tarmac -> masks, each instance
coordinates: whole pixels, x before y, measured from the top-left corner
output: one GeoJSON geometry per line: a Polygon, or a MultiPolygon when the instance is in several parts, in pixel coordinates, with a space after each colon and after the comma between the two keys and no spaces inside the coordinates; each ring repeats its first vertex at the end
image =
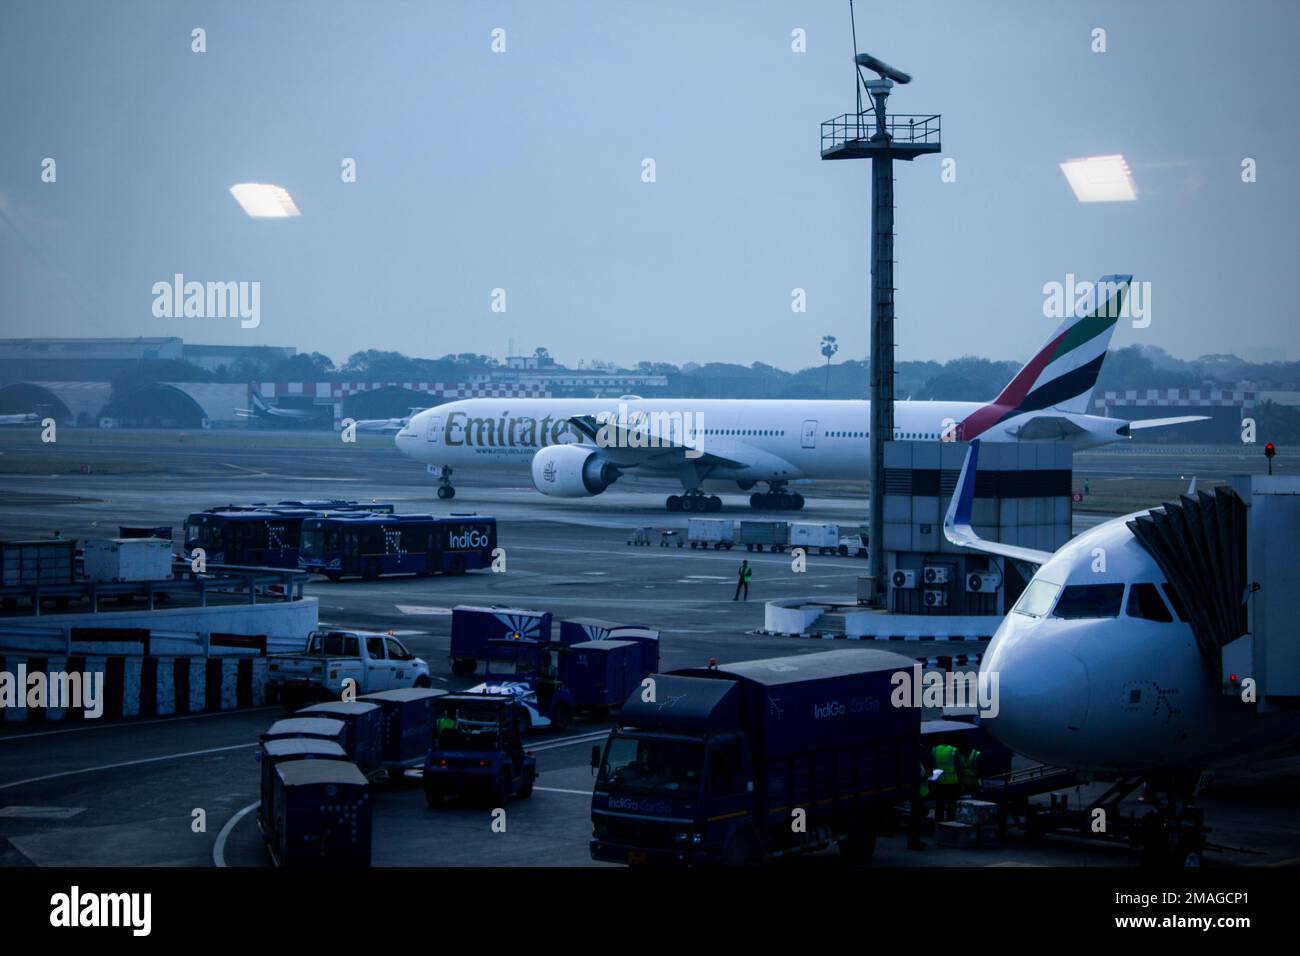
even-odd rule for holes
{"type": "MultiPolygon", "coordinates": [[[[457,498],[438,500],[422,467],[397,453],[388,436],[364,436],[355,446],[301,433],[195,433],[64,431],[58,458],[85,462],[84,472],[39,474],[42,449],[32,433],[0,435],[0,538],[115,536],[119,525],[181,525],[187,513],[231,502],[328,497],[391,501],[403,512],[478,512],[497,516],[507,573],[476,572],[459,578],[392,577],[372,582],[312,580],[305,592],[319,599],[321,623],[393,631],[432,666],[435,687],[458,689],[476,681],[452,677],[447,656],[451,607],[458,604],[505,604],[549,610],[556,617],[597,617],[661,629],[662,669],[816,652],[844,643],[762,635],[764,600],[802,596],[850,597],[866,562],[854,557],[809,556],[806,573],[793,573],[789,556],[657,546],[660,530],[685,530],[687,517],[662,510],[669,482],[624,479],[603,496],[575,501],[547,499],[532,490],[527,476],[457,476],[457,498]],[[748,602],[732,601],[737,566],[743,557],[755,568],[748,602]],[[655,544],[636,548],[627,542],[636,527],[653,528],[655,544]]],[[[180,718],[0,728],[0,866],[270,866],[251,809],[258,798],[257,736],[282,713],[277,707],[180,718]]],[[[541,770],[533,798],[508,803],[505,832],[493,830],[490,807],[451,804],[437,812],[426,807],[418,780],[375,788],[374,865],[589,865],[590,751],[612,725],[577,720],[564,732],[529,736],[541,770]]],[[[1233,849],[1206,855],[1207,865],[1294,865],[1300,862],[1300,757],[1220,773],[1203,800],[1212,843],[1233,849]]],[[[1132,866],[1138,859],[1125,848],[1052,838],[1032,843],[1014,832],[996,849],[906,848],[902,837],[881,839],[873,866],[1132,866]]],[[[1136,447],[1076,455],[1076,473],[1177,481],[1194,465],[1203,481],[1262,465],[1240,449],[1141,450],[1136,447]]],[[[866,499],[843,493],[823,498],[813,486],[798,486],[809,501],[799,520],[866,522],[866,499]]],[[[915,657],[980,652],[981,644],[921,642],[906,648],[915,657]]],[[[725,514],[748,515],[747,494],[724,494],[725,514]]],[[[843,866],[833,849],[788,865],[843,866]]],[[[1103,519],[1078,512],[1076,530],[1103,519]]]]}

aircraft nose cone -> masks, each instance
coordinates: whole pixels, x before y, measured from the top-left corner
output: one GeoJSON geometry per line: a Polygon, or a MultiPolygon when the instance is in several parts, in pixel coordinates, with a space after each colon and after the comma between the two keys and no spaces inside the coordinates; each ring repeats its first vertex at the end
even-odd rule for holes
{"type": "Polygon", "coordinates": [[[1058,622],[1030,618],[1012,613],[995,636],[980,668],[985,680],[997,682],[998,714],[983,719],[982,724],[1002,743],[1018,753],[1044,762],[1069,765],[1076,759],[1089,702],[1089,685],[1086,667],[1072,651],[1070,638],[1057,632],[1058,622]]]}

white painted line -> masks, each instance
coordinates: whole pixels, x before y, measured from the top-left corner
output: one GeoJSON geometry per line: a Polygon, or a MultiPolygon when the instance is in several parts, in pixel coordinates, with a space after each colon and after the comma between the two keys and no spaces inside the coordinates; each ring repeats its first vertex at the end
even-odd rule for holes
{"type": "Polygon", "coordinates": [[[0,808],[0,818],[19,819],[47,819],[62,820],[71,818],[85,811],[85,807],[29,806],[20,806],[16,805],[0,808]]]}
{"type": "Polygon", "coordinates": [[[44,737],[104,729],[124,729],[159,724],[252,713],[268,710],[279,710],[277,705],[266,705],[261,707],[226,710],[187,715],[176,715],[144,720],[127,719],[122,721],[108,722],[89,720],[82,724],[55,730],[9,735],[0,735],[0,743],[17,740],[44,737]]]}
{"type": "Polygon", "coordinates": [[[588,797],[592,796],[592,791],[585,791],[572,789],[544,787],[540,786],[534,786],[535,791],[580,795],[588,797]]]}
{"type": "Polygon", "coordinates": [[[0,784],[0,790],[86,773],[91,773],[190,757],[250,748],[259,746],[258,742],[167,755],[92,767],[76,769],[8,783],[0,784]]]}
{"type": "Polygon", "coordinates": [[[597,741],[606,738],[611,731],[606,730],[557,740],[547,741],[532,747],[526,747],[526,750],[541,751],[597,741]]]}
{"type": "Polygon", "coordinates": [[[246,815],[259,806],[260,800],[243,808],[228,820],[219,832],[215,841],[212,854],[214,866],[221,868],[226,867],[224,856],[225,844],[235,825],[246,815]]]}
{"type": "Polygon", "coordinates": [[[394,605],[401,614],[412,616],[450,616],[452,613],[452,608],[429,606],[394,605]]]}

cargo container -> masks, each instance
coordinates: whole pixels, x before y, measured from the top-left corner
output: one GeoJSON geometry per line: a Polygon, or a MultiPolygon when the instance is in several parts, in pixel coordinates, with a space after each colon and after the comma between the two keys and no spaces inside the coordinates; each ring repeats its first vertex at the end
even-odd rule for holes
{"type": "Polygon", "coordinates": [[[363,773],[369,774],[379,768],[382,760],[383,712],[378,704],[358,701],[331,701],[310,706],[295,712],[298,717],[332,719],[341,721],[347,726],[343,746],[349,757],[363,773]]]}
{"type": "Polygon", "coordinates": [[[660,632],[655,629],[592,618],[571,618],[562,620],[559,625],[560,641],[562,645],[569,646],[582,642],[608,640],[631,641],[637,644],[639,649],[638,679],[658,671],[660,662],[659,645],[660,632]]]}
{"type": "Polygon", "coordinates": [[[643,674],[639,673],[640,647],[635,642],[618,640],[596,640],[571,645],[559,658],[559,677],[573,695],[575,709],[593,713],[602,718],[619,705],[639,686],[643,674]]]}
{"type": "Polygon", "coordinates": [[[693,518],[689,520],[687,537],[691,548],[709,548],[730,550],[738,540],[738,521],[734,519],[715,519],[693,518]]]}
{"type": "Polygon", "coordinates": [[[86,579],[96,582],[143,582],[167,580],[172,577],[173,555],[171,541],[160,538],[143,538],[87,539],[83,546],[83,568],[86,579]]]}
{"type": "Polygon", "coordinates": [[[808,522],[791,522],[789,526],[789,544],[790,548],[801,547],[808,551],[816,550],[821,554],[832,554],[837,551],[839,544],[839,530],[837,524],[828,524],[808,522]]]}
{"type": "Polygon", "coordinates": [[[70,539],[43,539],[45,540],[0,541],[0,586],[13,587],[40,585],[69,585],[74,583],[75,542],[70,539]]]}
{"type": "Polygon", "coordinates": [[[367,779],[354,764],[337,760],[304,759],[280,763],[275,770],[272,801],[273,821],[272,855],[277,865],[289,867],[369,867],[371,860],[372,806],[367,779]]]}
{"type": "Polygon", "coordinates": [[[341,720],[318,717],[291,717],[274,722],[260,737],[261,742],[283,739],[304,738],[332,741],[345,749],[347,725],[341,720]]]}
{"type": "Polygon", "coordinates": [[[451,630],[450,653],[452,672],[458,676],[468,676],[476,670],[478,661],[488,660],[490,641],[527,639],[547,643],[551,641],[552,613],[518,608],[469,606],[461,605],[453,608],[451,630]]]}
{"type": "Polygon", "coordinates": [[[626,698],[617,728],[602,748],[594,748],[593,765],[599,771],[592,799],[593,839],[589,846],[593,859],[634,864],[755,864],[779,855],[816,850],[835,842],[850,861],[864,861],[873,853],[877,833],[891,825],[894,805],[911,797],[917,784],[921,709],[891,705],[894,674],[912,672],[913,659],[877,649],[851,649],[740,663],[709,669],[688,669],[655,676],[654,701],[644,701],[639,690],[626,698]],[[803,810],[802,828],[791,827],[793,811],[803,810]]]}
{"type": "Polygon", "coordinates": [[[434,700],[446,694],[445,690],[426,688],[411,688],[383,691],[358,697],[358,701],[376,704],[382,710],[381,757],[384,765],[392,769],[415,766],[422,762],[430,747],[432,738],[434,700]]]}
{"type": "Polygon", "coordinates": [[[745,545],[747,551],[762,551],[766,548],[771,551],[779,553],[785,550],[789,542],[789,523],[784,521],[740,521],[739,542],[745,545]]]}
{"type": "Polygon", "coordinates": [[[261,773],[260,802],[257,821],[265,839],[271,839],[274,818],[273,805],[275,768],[281,762],[306,759],[337,760],[348,762],[347,754],[340,745],[332,741],[307,738],[285,738],[267,741],[261,744],[258,753],[261,773]]]}

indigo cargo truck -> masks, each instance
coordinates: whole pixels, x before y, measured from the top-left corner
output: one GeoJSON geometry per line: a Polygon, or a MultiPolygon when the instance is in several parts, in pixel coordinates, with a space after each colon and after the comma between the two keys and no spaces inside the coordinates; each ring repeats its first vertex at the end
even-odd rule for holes
{"type": "Polygon", "coordinates": [[[367,779],[354,764],[337,760],[305,759],[280,763],[275,769],[273,802],[273,836],[270,846],[274,862],[285,867],[369,867],[371,860],[372,806],[367,779]]]}
{"type": "Polygon", "coordinates": [[[382,732],[383,712],[377,704],[355,701],[332,701],[313,705],[297,711],[297,716],[311,718],[315,717],[342,721],[347,726],[343,745],[350,758],[363,773],[369,774],[378,769],[381,763],[382,732]]]}
{"type": "Polygon", "coordinates": [[[575,710],[590,712],[602,718],[619,705],[638,687],[643,676],[639,671],[640,647],[635,642],[615,640],[595,640],[572,645],[559,656],[559,675],[561,682],[572,692],[575,710]]]}
{"type": "Polygon", "coordinates": [[[917,783],[921,710],[890,705],[894,674],[912,672],[913,659],[876,649],[848,649],[654,675],[654,702],[646,702],[638,689],[624,702],[619,725],[601,750],[593,748],[593,763],[599,770],[592,801],[593,838],[589,846],[593,859],[632,864],[685,865],[711,864],[754,865],[775,857],[820,849],[835,841],[850,862],[870,859],[877,833],[891,825],[894,805],[908,798],[917,783]],[[798,833],[792,824],[801,810],[803,826],[798,833]]]}
{"type": "Polygon", "coordinates": [[[377,704],[382,712],[381,753],[383,764],[392,772],[400,772],[402,768],[418,766],[422,762],[430,747],[433,727],[433,701],[447,693],[442,689],[410,688],[384,691],[359,697],[357,701],[377,704]]]}
{"type": "Polygon", "coordinates": [[[467,676],[474,673],[478,661],[489,659],[490,641],[526,639],[548,644],[551,639],[552,613],[508,607],[485,607],[460,605],[453,608],[451,630],[450,653],[452,672],[458,676],[467,676]]]}

